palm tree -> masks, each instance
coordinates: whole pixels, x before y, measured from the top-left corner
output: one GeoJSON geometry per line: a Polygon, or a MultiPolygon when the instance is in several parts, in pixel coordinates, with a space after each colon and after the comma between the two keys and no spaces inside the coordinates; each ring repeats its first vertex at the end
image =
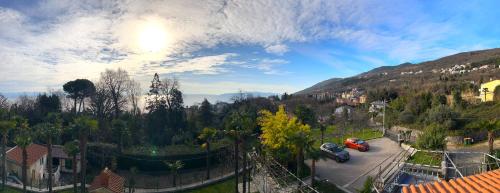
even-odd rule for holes
{"type": "Polygon", "coordinates": [[[325,157],[321,150],[318,149],[312,146],[308,146],[310,147],[306,148],[306,153],[309,158],[312,162],[311,163],[311,169],[310,167],[311,173],[311,186],[315,185],[314,184],[314,178],[316,174],[316,162],[320,160],[321,159],[325,159],[325,157]]]}
{"type": "Polygon", "coordinates": [[[300,177],[302,173],[302,166],[304,162],[304,150],[308,149],[314,145],[314,140],[312,139],[311,138],[310,134],[302,131],[299,131],[290,137],[289,140],[293,148],[291,149],[295,152],[292,152],[296,155],[297,167],[297,177],[301,178],[300,177]]]}
{"type": "Polygon", "coordinates": [[[15,128],[16,124],[16,122],[14,121],[0,121],[0,131],[2,134],[2,155],[2,189],[3,191],[6,181],[6,147],[8,139],[8,134],[11,129],[15,128]]]}
{"type": "Polygon", "coordinates": [[[112,122],[112,126],[114,130],[114,132],[118,134],[119,135],[118,138],[118,150],[120,154],[123,150],[124,138],[129,134],[126,122],[122,120],[118,119],[114,119],[112,122]]]}
{"type": "Polygon", "coordinates": [[[80,188],[80,192],[84,193],[85,191],[86,193],[86,186],[85,188],[86,182],[86,157],[87,143],[88,137],[91,131],[96,129],[97,127],[97,121],[84,116],[83,116],[76,118],[74,121],[73,128],[78,132],[79,138],[80,161],[81,165],[80,179],[81,181],[80,188]]]}
{"type": "Polygon", "coordinates": [[[55,114],[51,113],[46,118],[47,122],[39,124],[35,126],[37,131],[41,138],[45,139],[47,143],[47,147],[48,153],[47,157],[48,163],[47,161],[48,179],[48,185],[49,193],[52,193],[53,172],[52,169],[53,165],[52,164],[52,141],[55,136],[59,136],[61,132],[62,123],[60,118],[59,118],[58,114],[55,114]]]}
{"type": "Polygon", "coordinates": [[[172,173],[173,177],[173,186],[176,187],[176,179],[178,174],[178,170],[182,169],[184,167],[184,163],[182,161],[178,160],[174,162],[163,161],[170,169],[172,173]]]}
{"type": "Polygon", "coordinates": [[[79,142],[76,140],[74,141],[70,141],[64,144],[64,152],[69,156],[72,158],[72,166],[73,184],[73,192],[76,193],[78,192],[77,185],[77,160],[76,158],[79,152],[79,148],[78,146],[79,142]]]}
{"type": "Polygon", "coordinates": [[[22,150],[22,173],[23,193],[27,193],[26,187],[27,181],[27,156],[28,158],[27,151],[27,147],[32,143],[32,139],[30,133],[30,129],[28,124],[25,120],[24,122],[20,123],[19,130],[19,135],[15,138],[15,142],[22,150]]]}
{"type": "Polygon", "coordinates": [[[136,173],[137,175],[138,169],[135,167],[131,167],[130,169],[131,177],[129,179],[129,193],[134,193],[135,191],[135,185],[136,184],[135,177],[136,173]]]}
{"type": "Polygon", "coordinates": [[[324,133],[326,130],[326,126],[324,124],[320,124],[321,138],[321,144],[325,143],[324,142],[324,133]]]}
{"type": "MultiPolygon", "coordinates": [[[[226,136],[234,143],[234,155],[235,165],[234,169],[236,182],[235,185],[235,192],[238,193],[239,191],[238,187],[239,171],[239,163],[238,165],[240,150],[239,152],[241,143],[242,150],[246,151],[248,137],[251,135],[253,127],[256,125],[255,121],[252,121],[249,115],[241,110],[236,110],[230,115],[229,120],[226,126],[228,129],[224,131],[226,136]]],[[[243,157],[244,166],[243,169],[243,191],[246,192],[246,167],[247,157],[245,154],[243,157]]]]}
{"type": "Polygon", "coordinates": [[[217,134],[217,130],[212,128],[204,128],[198,137],[201,140],[205,142],[201,145],[206,149],[206,178],[207,180],[210,179],[210,146],[212,142],[215,138],[217,134]]]}
{"type": "Polygon", "coordinates": [[[488,132],[488,143],[489,153],[492,154],[494,149],[494,142],[495,138],[494,133],[498,130],[500,129],[500,120],[496,119],[495,120],[491,120],[487,121],[486,120],[479,122],[478,128],[485,130],[488,132]]]}

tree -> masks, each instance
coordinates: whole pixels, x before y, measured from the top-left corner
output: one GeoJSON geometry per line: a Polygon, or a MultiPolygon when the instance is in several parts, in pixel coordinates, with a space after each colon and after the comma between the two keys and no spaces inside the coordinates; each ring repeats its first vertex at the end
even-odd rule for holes
{"type": "Polygon", "coordinates": [[[58,136],[61,132],[62,126],[62,122],[58,114],[52,114],[54,113],[47,115],[46,122],[35,125],[35,127],[40,137],[46,141],[47,143],[47,148],[48,152],[47,159],[48,160],[47,169],[49,173],[48,178],[48,185],[49,193],[53,192],[52,191],[52,176],[53,173],[52,168],[52,142],[54,137],[58,136]]]}
{"type": "Polygon", "coordinates": [[[443,150],[446,146],[446,140],[445,142],[446,134],[445,129],[441,126],[437,124],[432,124],[425,128],[423,132],[417,138],[416,144],[419,148],[431,150],[443,150]]]}
{"type": "Polygon", "coordinates": [[[324,124],[320,124],[321,138],[321,144],[325,143],[324,142],[324,134],[327,128],[324,124]]]}
{"type": "Polygon", "coordinates": [[[74,100],[74,113],[80,112],[82,109],[82,105],[84,110],[85,108],[84,99],[93,95],[96,89],[95,88],[94,84],[90,81],[86,79],[75,79],[77,80],[67,82],[63,85],[63,89],[68,95],[68,97],[74,100]],[[77,109],[77,101],[80,100],[78,110],[77,109]]]}
{"type": "Polygon", "coordinates": [[[207,180],[210,179],[210,146],[212,142],[215,138],[217,134],[217,130],[212,128],[204,128],[198,137],[198,138],[204,142],[202,146],[202,147],[206,149],[206,178],[207,180]]]}
{"type": "Polygon", "coordinates": [[[479,128],[488,132],[488,147],[489,153],[493,155],[494,149],[495,132],[499,130],[500,130],[500,120],[496,119],[494,120],[484,120],[479,122],[478,125],[479,128]]]}
{"type": "Polygon", "coordinates": [[[2,120],[4,121],[0,121],[0,131],[2,134],[2,183],[2,191],[4,187],[6,182],[6,148],[8,141],[8,135],[9,131],[15,128],[17,122],[8,120],[2,120]]]}
{"type": "Polygon", "coordinates": [[[178,173],[178,171],[184,167],[184,163],[182,161],[178,160],[174,162],[170,162],[164,161],[164,162],[170,169],[172,173],[173,177],[173,186],[176,187],[176,181],[178,173]]]}
{"type": "Polygon", "coordinates": [[[296,117],[289,118],[286,113],[283,105],[280,105],[278,111],[274,114],[269,111],[265,110],[260,112],[260,116],[258,122],[261,127],[262,132],[261,136],[263,145],[273,150],[276,150],[282,148],[290,148],[291,146],[289,139],[294,135],[300,132],[309,133],[311,128],[307,125],[301,124],[296,117]]]}
{"type": "Polygon", "coordinates": [[[81,165],[80,179],[81,181],[80,191],[82,192],[86,192],[86,186],[85,188],[86,180],[86,164],[87,166],[86,159],[87,143],[88,137],[91,131],[96,129],[97,127],[97,121],[96,121],[85,116],[82,116],[75,119],[73,124],[72,126],[74,130],[78,132],[79,138],[80,159],[81,165]]]}
{"type": "Polygon", "coordinates": [[[132,107],[132,111],[131,113],[136,116],[140,114],[139,102],[140,98],[142,95],[141,87],[140,83],[136,81],[131,79],[129,82],[128,89],[128,94],[132,107]]]}
{"type": "Polygon", "coordinates": [[[48,116],[46,115],[50,113],[60,112],[61,110],[61,102],[58,96],[54,94],[48,95],[44,93],[45,94],[38,95],[36,102],[36,107],[42,117],[48,116]]]}
{"type": "Polygon", "coordinates": [[[302,123],[307,124],[311,126],[315,126],[316,121],[316,117],[314,111],[310,108],[304,105],[298,105],[295,110],[294,113],[297,117],[302,123]]]}
{"type": "Polygon", "coordinates": [[[148,130],[147,132],[149,137],[153,144],[162,145],[169,143],[171,139],[175,134],[180,132],[180,129],[185,128],[186,124],[186,117],[183,104],[182,93],[179,89],[179,82],[175,79],[163,79],[161,82],[158,74],[155,74],[151,83],[150,89],[146,101],[146,109],[149,110],[147,117],[148,130]]]}
{"type": "Polygon", "coordinates": [[[130,170],[131,176],[130,176],[128,184],[129,184],[129,193],[134,193],[135,191],[135,184],[136,186],[135,176],[138,172],[138,171],[137,167],[131,167],[130,170]]]}
{"type": "Polygon", "coordinates": [[[310,166],[311,174],[311,184],[314,184],[315,179],[314,178],[316,174],[316,162],[320,160],[321,159],[325,159],[324,153],[320,150],[312,146],[308,146],[306,149],[306,153],[307,155],[311,160],[311,168],[310,166]]]}
{"type": "Polygon", "coordinates": [[[198,117],[200,123],[200,127],[202,127],[203,128],[212,126],[214,118],[214,114],[212,108],[212,106],[209,101],[205,98],[201,104],[198,117]]]}
{"type": "Polygon", "coordinates": [[[358,192],[361,193],[372,193],[373,182],[373,178],[370,176],[368,176],[364,183],[363,188],[358,192]]]}
{"type": "Polygon", "coordinates": [[[131,85],[131,80],[126,70],[119,68],[116,71],[108,69],[105,72],[101,73],[100,82],[102,82],[110,96],[113,104],[114,114],[114,118],[118,118],[122,109],[126,107],[127,99],[126,97],[131,85]]]}
{"type": "Polygon", "coordinates": [[[8,100],[5,96],[0,93],[0,109],[7,110],[10,106],[8,100]]]}
{"type": "Polygon", "coordinates": [[[27,181],[27,161],[28,157],[27,152],[27,147],[32,143],[32,139],[29,126],[27,122],[23,121],[19,123],[18,131],[19,129],[19,134],[16,136],[15,141],[18,147],[22,149],[22,173],[23,193],[27,193],[26,187],[27,181]]]}
{"type": "Polygon", "coordinates": [[[121,154],[122,150],[123,152],[124,140],[127,139],[130,134],[129,130],[125,121],[118,119],[114,119],[112,122],[112,126],[115,134],[118,135],[118,149],[121,154]]]}
{"type": "Polygon", "coordinates": [[[297,177],[301,177],[303,173],[302,168],[302,167],[304,163],[304,150],[309,148],[313,146],[314,145],[314,141],[311,136],[310,134],[310,130],[301,130],[294,133],[289,137],[287,137],[290,143],[290,148],[292,151],[296,156],[297,168],[296,166],[297,177]]]}
{"type": "Polygon", "coordinates": [[[79,142],[76,140],[74,141],[70,141],[64,144],[64,149],[63,149],[66,154],[71,157],[72,161],[72,166],[73,184],[73,192],[76,193],[78,192],[77,185],[77,159],[76,159],[79,152],[79,148],[78,146],[79,142]]]}
{"type": "Polygon", "coordinates": [[[103,82],[100,81],[96,83],[96,92],[91,98],[90,110],[93,114],[98,120],[98,124],[100,133],[99,137],[103,138],[107,136],[107,131],[105,126],[106,120],[110,119],[113,115],[114,110],[113,109],[113,103],[110,95],[106,87],[103,82]]]}

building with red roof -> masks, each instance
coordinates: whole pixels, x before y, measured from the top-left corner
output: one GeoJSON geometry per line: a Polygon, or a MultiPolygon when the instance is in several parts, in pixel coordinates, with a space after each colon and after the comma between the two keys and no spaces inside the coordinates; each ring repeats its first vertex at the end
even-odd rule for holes
{"type": "Polygon", "coordinates": [[[95,177],[90,186],[89,191],[91,193],[123,193],[124,191],[124,185],[125,179],[120,176],[114,173],[106,167],[99,175],[95,177]]]}
{"type": "MultiPolygon", "coordinates": [[[[38,182],[43,179],[44,180],[46,167],[48,150],[45,146],[37,144],[31,144],[26,148],[27,154],[27,175],[28,173],[27,179],[28,183],[34,183],[38,182]]],[[[23,162],[22,149],[16,145],[15,147],[7,151],[7,174],[12,175],[22,176],[22,160],[23,162]]]]}
{"type": "Polygon", "coordinates": [[[433,182],[407,186],[402,188],[402,193],[461,193],[473,193],[477,192],[484,193],[496,193],[500,192],[500,169],[482,173],[461,178],[453,179],[447,181],[443,180],[438,182],[438,181],[433,182]]]}

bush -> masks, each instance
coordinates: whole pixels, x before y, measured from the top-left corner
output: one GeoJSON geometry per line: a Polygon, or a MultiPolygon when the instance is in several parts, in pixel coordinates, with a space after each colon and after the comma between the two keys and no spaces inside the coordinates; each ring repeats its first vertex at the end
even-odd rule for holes
{"type": "Polygon", "coordinates": [[[404,124],[410,124],[414,123],[415,119],[415,117],[411,112],[405,111],[401,113],[399,117],[399,121],[404,124]]]}
{"type": "Polygon", "coordinates": [[[445,142],[446,135],[446,131],[442,126],[435,124],[433,124],[425,128],[424,132],[418,136],[416,143],[417,147],[422,148],[420,149],[439,150],[444,149],[446,145],[446,140],[445,142]]]}

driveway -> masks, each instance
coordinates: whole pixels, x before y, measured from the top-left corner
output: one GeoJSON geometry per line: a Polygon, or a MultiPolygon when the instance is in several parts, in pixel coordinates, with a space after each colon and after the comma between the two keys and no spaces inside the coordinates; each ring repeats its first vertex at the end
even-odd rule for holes
{"type": "MultiPolygon", "coordinates": [[[[338,163],[328,158],[325,160],[321,160],[316,163],[316,175],[321,179],[326,179],[335,184],[353,192],[362,188],[367,176],[375,176],[378,172],[380,165],[382,168],[392,161],[392,157],[396,156],[403,149],[395,142],[385,137],[367,141],[370,145],[370,150],[367,152],[361,152],[351,149],[347,149],[350,154],[350,160],[344,163],[338,163]]],[[[311,163],[309,159],[306,163],[310,166],[311,163]]]]}

